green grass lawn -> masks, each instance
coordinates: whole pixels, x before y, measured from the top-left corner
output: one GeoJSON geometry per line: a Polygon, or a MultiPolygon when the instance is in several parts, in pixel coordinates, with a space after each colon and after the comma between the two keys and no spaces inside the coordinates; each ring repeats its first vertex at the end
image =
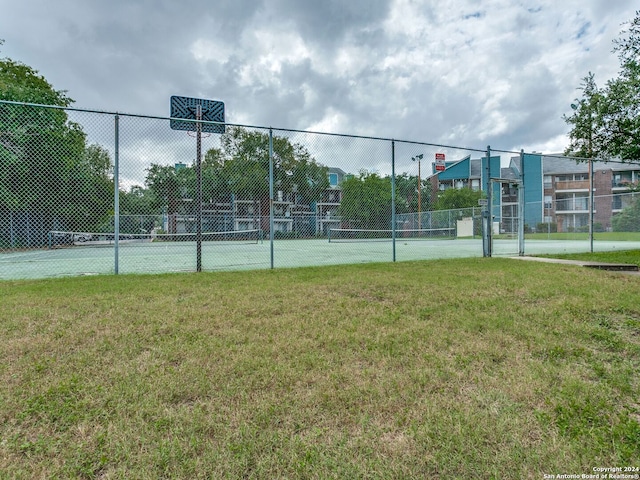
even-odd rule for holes
{"type": "Polygon", "coordinates": [[[593,262],[615,263],[635,265],[640,266],[640,250],[625,250],[621,251],[600,252],[586,253],[564,254],[544,255],[544,257],[549,257],[572,260],[595,261],[593,262]]]}
{"type": "Polygon", "coordinates": [[[593,467],[640,466],[640,276],[506,259],[464,259],[264,271],[146,276],[100,276],[50,280],[0,282],[0,478],[150,478],[380,478],[543,478],[544,474],[593,474],[593,467]]]}
{"type": "MultiPolygon", "coordinates": [[[[556,240],[589,240],[589,234],[586,232],[580,232],[550,233],[540,232],[538,233],[529,233],[525,234],[525,239],[532,239],[545,240],[549,239],[556,240]]],[[[625,241],[640,241],[640,232],[594,232],[594,241],[608,241],[612,242],[625,241]]]]}

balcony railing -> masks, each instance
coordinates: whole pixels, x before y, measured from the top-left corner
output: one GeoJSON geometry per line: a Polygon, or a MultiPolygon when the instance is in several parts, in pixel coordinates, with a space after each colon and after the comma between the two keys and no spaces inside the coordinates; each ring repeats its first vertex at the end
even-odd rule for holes
{"type": "Polygon", "coordinates": [[[572,181],[556,181],[556,190],[589,190],[589,180],[581,180],[579,181],[576,180],[572,181]]]}
{"type": "Polygon", "coordinates": [[[588,211],[588,199],[569,199],[565,200],[561,200],[557,201],[556,206],[556,212],[583,212],[588,211]]]}
{"type": "Polygon", "coordinates": [[[621,180],[617,181],[612,181],[612,188],[624,188],[628,189],[634,187],[635,185],[629,180],[621,180]]]}

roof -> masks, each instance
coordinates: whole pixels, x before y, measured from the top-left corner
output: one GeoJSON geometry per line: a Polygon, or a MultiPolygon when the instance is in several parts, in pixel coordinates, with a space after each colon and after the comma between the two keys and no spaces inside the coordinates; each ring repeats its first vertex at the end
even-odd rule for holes
{"type": "MultiPolygon", "coordinates": [[[[565,157],[560,154],[556,155],[546,155],[526,154],[530,156],[542,158],[544,175],[562,175],[580,173],[588,173],[588,161],[578,161],[574,158],[565,157]]],[[[640,163],[624,163],[612,160],[608,162],[602,161],[593,161],[593,167],[595,171],[610,170],[614,172],[627,171],[640,171],[640,163]]],[[[470,166],[469,170],[469,175],[463,178],[475,179],[482,177],[482,159],[466,157],[458,161],[452,162],[447,166],[447,170],[463,162],[468,161],[470,166]]],[[[512,157],[509,168],[501,168],[501,178],[510,179],[516,179],[519,166],[519,157],[512,157]]],[[[437,172],[427,178],[438,177],[441,172],[437,172]]]]}
{"type": "MultiPolygon", "coordinates": [[[[556,174],[586,173],[589,167],[587,161],[578,161],[573,158],[569,158],[558,155],[559,156],[543,156],[543,174],[547,175],[556,174]]],[[[593,161],[593,167],[595,171],[603,170],[624,171],[640,170],[640,164],[634,163],[621,163],[617,161],[608,162],[602,161],[593,161]]]]}
{"type": "Polygon", "coordinates": [[[518,180],[519,178],[513,170],[512,168],[508,167],[504,167],[502,168],[501,169],[500,178],[510,180],[518,180]]]}

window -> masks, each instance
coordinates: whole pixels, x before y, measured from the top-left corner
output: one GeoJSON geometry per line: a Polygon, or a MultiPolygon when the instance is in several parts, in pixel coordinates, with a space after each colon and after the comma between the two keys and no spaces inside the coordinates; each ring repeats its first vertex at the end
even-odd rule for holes
{"type": "Polygon", "coordinates": [[[574,224],[576,228],[579,228],[584,227],[588,225],[588,215],[575,215],[574,218],[574,224]]]}
{"type": "Polygon", "coordinates": [[[334,173],[329,173],[329,182],[331,186],[337,186],[338,184],[338,174],[334,173]]]}
{"type": "MultiPolygon", "coordinates": [[[[588,173],[575,173],[577,174],[572,174],[560,175],[556,176],[556,182],[562,182],[581,181],[588,180],[588,173]]],[[[546,183],[546,175],[545,177],[545,185],[546,183]]]]}
{"type": "Polygon", "coordinates": [[[587,194],[566,194],[564,195],[558,195],[556,207],[556,210],[561,211],[584,211],[588,210],[588,198],[587,194]]]}
{"type": "Polygon", "coordinates": [[[545,175],[544,178],[544,188],[547,189],[551,189],[552,187],[552,177],[549,175],[545,175]]]}
{"type": "Polygon", "coordinates": [[[550,195],[545,195],[544,198],[544,208],[547,209],[551,209],[552,207],[552,196],[550,195]]]}
{"type": "Polygon", "coordinates": [[[588,198],[579,197],[575,197],[575,210],[588,210],[588,198]]]}
{"type": "Polygon", "coordinates": [[[623,209],[622,208],[622,197],[618,195],[614,195],[612,199],[612,209],[617,210],[623,209]]]}

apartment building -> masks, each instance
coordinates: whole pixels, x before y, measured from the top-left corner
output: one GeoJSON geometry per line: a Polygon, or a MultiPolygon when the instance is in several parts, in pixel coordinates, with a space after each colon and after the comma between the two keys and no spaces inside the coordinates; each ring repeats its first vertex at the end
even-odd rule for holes
{"type": "MultiPolygon", "coordinates": [[[[327,229],[339,226],[338,208],[342,199],[342,182],[349,176],[342,170],[331,166],[327,171],[329,186],[321,195],[319,201],[309,204],[303,202],[295,187],[290,191],[276,190],[273,202],[274,232],[279,235],[313,236],[319,234],[326,234],[327,229]]],[[[270,198],[261,198],[249,199],[232,196],[227,203],[211,200],[203,202],[202,211],[203,230],[211,232],[222,231],[262,230],[270,231],[270,198]]],[[[171,233],[195,233],[197,223],[194,200],[189,198],[183,198],[179,201],[178,212],[165,220],[165,230],[171,233]]]]}
{"type": "MultiPolygon", "coordinates": [[[[501,222],[501,228],[510,232],[517,216],[518,188],[524,187],[525,215],[524,221],[531,229],[542,223],[552,225],[560,232],[582,231],[589,227],[589,162],[583,162],[557,155],[525,154],[522,163],[519,156],[511,158],[508,167],[500,167],[501,157],[492,157],[488,164],[485,158],[473,159],[466,157],[458,161],[447,162],[444,172],[434,172],[429,178],[430,192],[433,196],[449,188],[469,188],[486,191],[492,184],[493,200],[492,213],[495,221],[501,222]]],[[[614,161],[608,162],[592,162],[594,194],[594,224],[598,229],[611,230],[613,216],[632,202],[635,195],[632,191],[640,179],[640,165],[614,161]]]]}
{"type": "MultiPolygon", "coordinates": [[[[544,190],[543,207],[543,223],[557,223],[557,229],[562,232],[583,230],[589,227],[589,198],[590,180],[588,163],[577,163],[572,159],[553,157],[543,157],[543,186],[544,190]]],[[[612,217],[632,202],[634,195],[629,192],[637,185],[640,178],[640,165],[614,162],[592,162],[594,203],[593,208],[594,224],[598,229],[611,230],[612,217]]]]}

